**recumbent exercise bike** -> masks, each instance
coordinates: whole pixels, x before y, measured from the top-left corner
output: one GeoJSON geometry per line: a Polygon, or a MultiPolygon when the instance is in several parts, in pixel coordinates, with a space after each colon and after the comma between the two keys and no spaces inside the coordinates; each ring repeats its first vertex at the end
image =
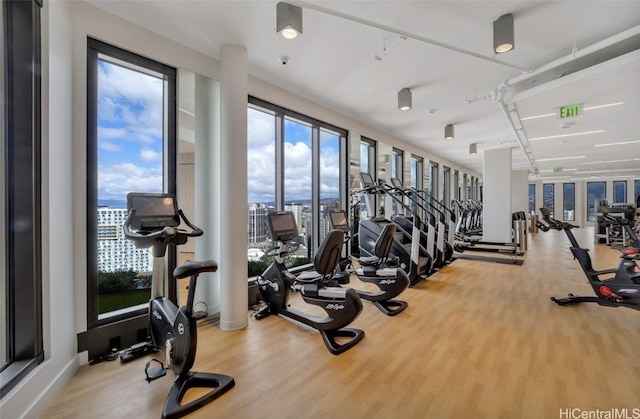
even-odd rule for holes
{"type": "Polygon", "coordinates": [[[288,271],[285,265],[285,257],[292,254],[300,246],[295,241],[300,238],[292,211],[277,211],[266,214],[271,238],[275,246],[266,253],[275,259],[257,279],[259,290],[265,305],[254,315],[258,321],[272,314],[287,317],[307,325],[319,331],[328,350],[336,356],[355,346],[364,336],[364,331],[345,327],[358,317],[364,307],[358,295],[353,289],[329,286],[337,263],[340,257],[344,238],[343,232],[339,230],[329,232],[314,257],[314,271],[303,272],[297,276],[288,271]],[[292,289],[299,291],[304,302],[321,307],[327,313],[325,317],[315,316],[290,307],[288,303],[292,289]],[[335,338],[340,338],[343,343],[339,343],[335,338]]]}
{"type": "Polygon", "coordinates": [[[174,195],[162,193],[138,193],[132,192],[127,195],[128,216],[123,227],[125,236],[134,242],[137,248],[153,248],[152,294],[149,304],[149,328],[153,343],[165,356],[166,366],[157,360],[148,361],[145,370],[148,383],[165,375],[169,368],[177,375],[165,402],[162,413],[162,418],[178,418],[194,411],[219,397],[235,385],[234,379],[226,375],[190,371],[195,359],[197,342],[197,326],[193,308],[197,277],[203,272],[216,272],[217,264],[214,260],[200,261],[189,261],[175,268],[173,274],[176,279],[190,277],[186,305],[178,308],[175,303],[163,296],[165,263],[164,258],[168,245],[181,245],[186,243],[189,237],[201,236],[203,231],[189,222],[182,210],[178,209],[174,195]],[[211,389],[207,393],[183,405],[180,403],[188,390],[193,388],[211,389]],[[182,222],[188,226],[190,230],[178,229],[182,222]]]}
{"type": "MultiPolygon", "coordinates": [[[[383,313],[389,316],[393,316],[400,313],[408,306],[407,302],[393,299],[403,292],[410,284],[409,278],[402,268],[398,266],[397,258],[388,258],[396,229],[396,225],[392,223],[386,223],[374,245],[374,256],[354,258],[361,266],[355,270],[351,265],[351,258],[341,259],[337,266],[336,280],[341,284],[348,284],[350,273],[355,273],[362,282],[371,283],[378,287],[377,291],[355,290],[361,299],[370,301],[383,313]]],[[[335,210],[328,213],[330,222],[333,229],[343,230],[345,236],[345,245],[350,239],[350,228],[345,210],[335,210]]]]}

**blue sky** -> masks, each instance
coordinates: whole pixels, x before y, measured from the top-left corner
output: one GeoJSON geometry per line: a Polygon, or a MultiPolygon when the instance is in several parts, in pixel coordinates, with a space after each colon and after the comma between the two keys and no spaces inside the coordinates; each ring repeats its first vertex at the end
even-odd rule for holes
{"type": "MultiPolygon", "coordinates": [[[[275,119],[273,115],[250,108],[248,112],[248,203],[271,202],[275,201],[275,152],[274,148],[275,130],[275,119]]],[[[290,120],[285,120],[285,201],[299,201],[311,199],[311,158],[312,154],[311,145],[311,130],[309,126],[290,120]]],[[[339,144],[338,137],[325,131],[321,131],[320,169],[321,177],[321,198],[326,197],[339,197],[339,144]]]]}
{"type": "Polygon", "coordinates": [[[98,200],[124,200],[128,191],[152,192],[162,191],[162,142],[163,120],[163,81],[158,78],[99,60],[98,105],[98,200]]]}
{"type": "MultiPolygon", "coordinates": [[[[99,60],[98,107],[98,199],[124,202],[127,192],[160,192],[162,188],[163,81],[159,78],[101,60],[99,60]]],[[[248,202],[273,202],[275,185],[274,116],[266,113],[249,109],[248,114],[248,202]]],[[[311,130],[309,126],[289,120],[285,120],[285,197],[287,201],[306,200],[311,199],[311,130]]],[[[321,197],[337,197],[339,193],[339,142],[337,136],[321,131],[321,197]]]]}

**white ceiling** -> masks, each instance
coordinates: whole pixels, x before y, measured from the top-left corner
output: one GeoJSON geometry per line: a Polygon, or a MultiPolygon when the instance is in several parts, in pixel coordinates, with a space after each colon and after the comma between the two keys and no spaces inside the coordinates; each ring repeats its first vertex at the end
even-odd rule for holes
{"type": "Polygon", "coordinates": [[[482,151],[513,146],[513,169],[539,168],[541,179],[568,181],[568,176],[579,179],[608,176],[640,178],[640,143],[601,147],[594,144],[640,141],[640,1],[290,1],[303,8],[303,35],[288,41],[275,32],[277,1],[183,1],[162,0],[90,1],[92,4],[217,59],[222,45],[231,42],[247,47],[251,74],[390,134],[472,170],[482,173],[482,151]],[[492,50],[492,22],[505,13],[513,14],[515,22],[515,50],[495,57],[492,50]],[[588,109],[579,117],[560,121],[556,116],[525,120],[529,117],[557,112],[559,106],[579,103],[588,109]],[[627,38],[621,58],[617,48],[604,48],[589,55],[590,46],[622,33],[627,38]],[[407,86],[413,91],[413,109],[404,113],[397,109],[397,92],[407,86]],[[601,130],[597,133],[528,142],[526,139],[601,130]],[[455,140],[444,141],[444,125],[455,124],[455,140]],[[547,64],[573,57],[569,63],[558,69],[547,68],[547,64]],[[495,98],[503,98],[508,108],[504,114],[495,98]],[[469,156],[469,145],[478,144],[478,155],[469,156]],[[625,104],[597,109],[587,108],[619,102],[625,104]],[[585,158],[548,161],[544,159],[578,156],[585,158]],[[279,56],[290,56],[290,63],[281,65],[279,56]],[[528,151],[528,159],[520,146],[516,133],[528,151]],[[563,168],[561,173],[552,173],[553,168],[563,168]]]}

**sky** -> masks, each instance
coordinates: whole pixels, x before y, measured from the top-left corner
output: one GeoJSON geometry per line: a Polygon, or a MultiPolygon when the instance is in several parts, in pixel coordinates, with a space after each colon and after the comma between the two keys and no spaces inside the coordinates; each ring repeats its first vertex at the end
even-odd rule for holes
{"type": "Polygon", "coordinates": [[[163,80],[103,61],[99,61],[98,104],[98,199],[125,201],[127,192],[162,192],[162,143],[163,121],[163,80]]]}
{"type": "MultiPolygon", "coordinates": [[[[162,183],[163,83],[162,79],[100,60],[98,84],[98,199],[114,207],[114,200],[124,204],[127,192],[161,192],[162,183]]],[[[275,120],[274,115],[248,108],[248,203],[273,203],[275,199],[275,120]]],[[[311,127],[288,118],[285,122],[285,198],[286,202],[305,201],[311,200],[311,155],[311,127]]],[[[339,196],[339,141],[337,135],[321,130],[320,147],[321,198],[335,198],[339,196]]]]}
{"type": "MultiPolygon", "coordinates": [[[[275,117],[268,113],[249,108],[248,117],[248,203],[260,203],[275,202],[275,117]]],[[[285,186],[285,202],[306,201],[311,200],[311,163],[312,159],[311,140],[311,130],[309,126],[290,120],[286,119],[284,132],[285,186]]],[[[339,198],[339,137],[327,131],[321,131],[320,140],[320,188],[321,198],[339,198]]]]}

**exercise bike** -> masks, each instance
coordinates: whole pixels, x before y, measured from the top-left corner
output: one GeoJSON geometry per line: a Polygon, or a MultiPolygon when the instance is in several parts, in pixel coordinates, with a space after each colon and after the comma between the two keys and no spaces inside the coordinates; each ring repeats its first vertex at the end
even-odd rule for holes
{"type": "Polygon", "coordinates": [[[192,412],[216,399],[235,385],[234,379],[226,375],[190,371],[195,359],[197,342],[197,326],[193,308],[197,277],[203,272],[216,272],[217,264],[214,260],[200,261],[189,261],[175,268],[173,274],[176,279],[190,277],[186,306],[178,308],[175,303],[163,296],[164,278],[164,257],[168,245],[181,245],[186,243],[189,237],[201,236],[203,231],[189,222],[182,210],[178,209],[174,195],[159,193],[131,193],[127,194],[128,216],[123,227],[125,236],[134,242],[137,248],[153,247],[152,295],[149,304],[149,328],[153,343],[164,355],[166,365],[155,359],[147,363],[145,370],[147,383],[166,375],[167,369],[171,369],[176,377],[167,397],[162,412],[162,418],[178,418],[192,412]],[[211,389],[207,393],[183,405],[180,403],[188,390],[193,388],[211,389]],[[182,222],[188,226],[190,230],[178,229],[182,222]]]}
{"type": "Polygon", "coordinates": [[[538,221],[537,225],[539,229],[546,232],[550,229],[563,230],[567,236],[571,244],[570,250],[579,263],[596,295],[592,296],[578,296],[570,294],[565,298],[550,297],[551,301],[559,305],[568,305],[586,302],[594,302],[602,306],[617,307],[626,307],[640,311],[640,274],[626,276],[622,275],[615,275],[620,267],[606,270],[594,270],[588,250],[579,246],[576,239],[571,230],[576,227],[568,223],[559,221],[552,218],[547,208],[540,208],[544,220],[547,224],[538,221]]]}
{"type": "MultiPolygon", "coordinates": [[[[409,278],[403,269],[399,268],[397,260],[388,258],[396,229],[396,224],[389,223],[384,226],[374,246],[374,256],[355,258],[361,267],[352,270],[350,259],[342,259],[337,266],[336,280],[341,284],[349,283],[349,277],[351,273],[355,273],[361,281],[374,284],[378,287],[378,291],[373,292],[355,289],[361,299],[370,301],[383,313],[389,316],[393,316],[400,313],[409,305],[406,301],[392,300],[405,290],[410,284],[409,278]]],[[[344,244],[350,241],[350,228],[345,211],[341,210],[329,211],[329,218],[332,228],[343,231],[345,236],[344,244]]]]}
{"type": "Polygon", "coordinates": [[[362,311],[363,305],[358,295],[353,289],[328,286],[337,263],[340,257],[344,234],[339,230],[332,230],[324,240],[314,258],[314,271],[304,272],[297,276],[288,271],[284,264],[286,256],[293,253],[299,246],[294,242],[299,236],[293,213],[289,211],[281,211],[267,213],[267,222],[271,237],[276,246],[269,250],[267,254],[274,257],[272,264],[257,278],[258,287],[263,300],[267,304],[254,315],[257,321],[271,315],[282,315],[307,325],[319,331],[328,350],[336,356],[355,346],[364,336],[364,331],[358,329],[346,328],[362,311]],[[304,301],[322,308],[326,313],[326,317],[318,317],[289,307],[288,302],[292,289],[299,291],[304,301]],[[337,343],[336,338],[347,339],[343,344],[337,343]]]}

